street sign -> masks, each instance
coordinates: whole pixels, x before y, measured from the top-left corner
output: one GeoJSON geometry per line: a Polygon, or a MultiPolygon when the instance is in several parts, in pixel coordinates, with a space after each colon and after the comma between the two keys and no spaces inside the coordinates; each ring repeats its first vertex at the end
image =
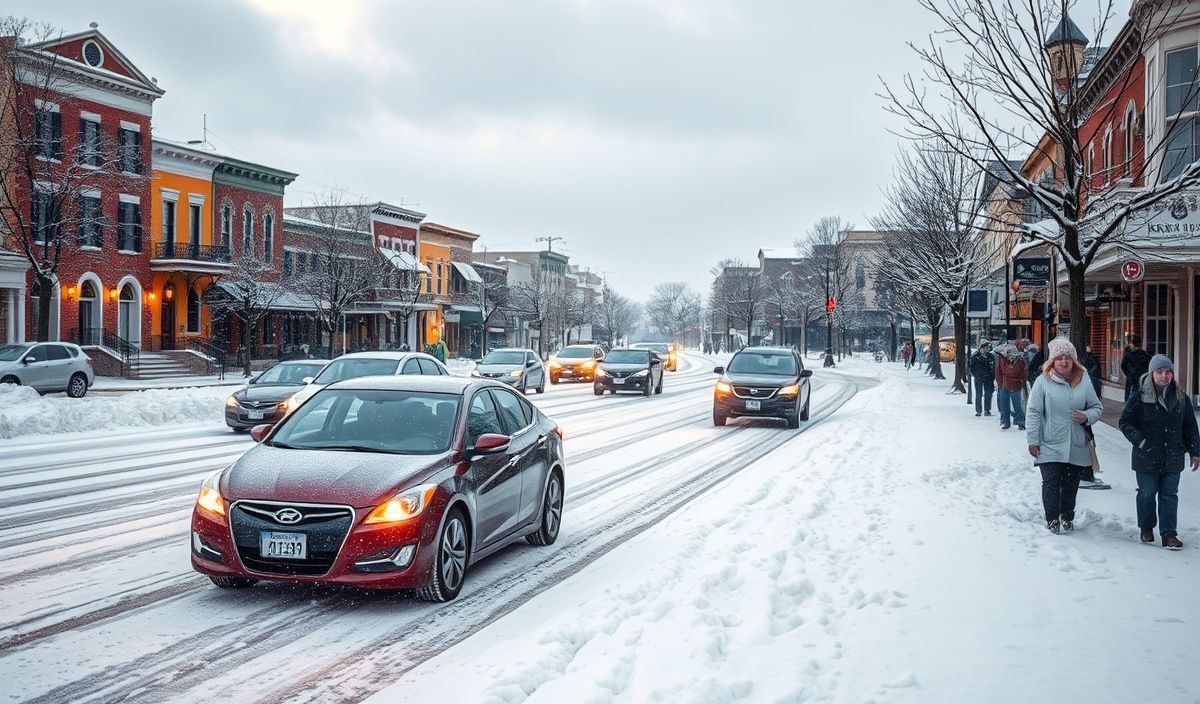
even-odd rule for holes
{"type": "Polygon", "coordinates": [[[835,297],[828,297],[826,304],[826,309],[827,313],[832,313],[836,310],[837,304],[835,297]]]}
{"type": "Polygon", "coordinates": [[[1044,287],[1049,284],[1051,261],[1048,257],[1029,258],[1015,259],[1013,263],[1013,280],[1017,282],[1023,287],[1044,287]]]}
{"type": "Polygon", "coordinates": [[[985,319],[991,317],[991,298],[987,289],[972,289],[967,292],[966,299],[966,307],[965,314],[967,318],[976,318],[985,319]]]}
{"type": "Polygon", "coordinates": [[[1145,277],[1145,267],[1142,262],[1135,260],[1127,260],[1121,263],[1121,273],[1123,280],[1127,283],[1131,284],[1140,282],[1145,277]]]}

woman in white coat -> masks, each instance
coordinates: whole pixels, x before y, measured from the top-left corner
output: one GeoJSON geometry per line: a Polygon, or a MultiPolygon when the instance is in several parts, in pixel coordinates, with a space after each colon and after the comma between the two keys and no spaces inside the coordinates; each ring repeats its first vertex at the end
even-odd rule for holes
{"type": "Polygon", "coordinates": [[[1048,344],[1048,357],[1029,394],[1027,413],[1027,449],[1042,473],[1042,496],[1047,528],[1055,533],[1072,531],[1076,496],[1082,471],[1092,463],[1085,426],[1092,425],[1099,421],[1103,413],[1103,408],[1071,342],[1065,338],[1056,338],[1048,344]]]}

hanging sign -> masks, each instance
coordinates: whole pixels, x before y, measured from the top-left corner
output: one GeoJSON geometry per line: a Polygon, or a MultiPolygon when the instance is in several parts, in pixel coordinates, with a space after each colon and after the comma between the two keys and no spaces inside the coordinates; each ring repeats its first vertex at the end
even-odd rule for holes
{"type": "Polygon", "coordinates": [[[1145,273],[1145,267],[1142,262],[1135,260],[1127,260],[1121,263],[1121,274],[1124,281],[1130,284],[1137,283],[1143,280],[1145,273]]]}

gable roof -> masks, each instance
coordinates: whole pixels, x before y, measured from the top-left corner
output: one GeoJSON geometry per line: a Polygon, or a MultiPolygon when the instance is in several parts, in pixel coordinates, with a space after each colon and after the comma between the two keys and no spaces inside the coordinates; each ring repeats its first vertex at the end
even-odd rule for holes
{"type": "Polygon", "coordinates": [[[157,97],[166,92],[158,86],[155,80],[145,74],[131,61],[93,24],[89,30],[40,42],[31,43],[23,47],[25,51],[44,60],[53,60],[68,70],[78,73],[82,72],[94,78],[127,87],[140,89],[157,97]],[[77,55],[74,50],[89,40],[95,41],[101,48],[105,56],[115,61],[117,65],[110,68],[92,66],[85,62],[81,53],[77,55]]]}

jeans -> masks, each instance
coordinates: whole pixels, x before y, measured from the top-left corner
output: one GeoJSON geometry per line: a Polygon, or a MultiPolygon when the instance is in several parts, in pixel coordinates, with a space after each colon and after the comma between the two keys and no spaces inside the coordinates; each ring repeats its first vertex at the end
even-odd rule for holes
{"type": "Polygon", "coordinates": [[[974,378],[975,402],[975,409],[977,414],[985,411],[990,413],[995,384],[993,379],[981,378],[974,378]]]}
{"type": "Polygon", "coordinates": [[[1043,479],[1042,494],[1045,517],[1047,522],[1060,519],[1073,522],[1079,480],[1083,467],[1066,463],[1054,462],[1039,465],[1043,479]]]}
{"type": "Polygon", "coordinates": [[[1022,427],[1025,423],[1025,415],[1021,390],[1011,391],[1002,387],[998,390],[997,403],[1001,420],[1001,425],[1008,426],[1015,424],[1022,427]]]}
{"type": "Polygon", "coordinates": [[[1136,472],[1138,490],[1136,502],[1138,525],[1141,530],[1153,530],[1156,526],[1156,518],[1162,536],[1175,536],[1177,532],[1178,489],[1181,473],[1177,472],[1158,473],[1154,472],[1136,472]]]}

